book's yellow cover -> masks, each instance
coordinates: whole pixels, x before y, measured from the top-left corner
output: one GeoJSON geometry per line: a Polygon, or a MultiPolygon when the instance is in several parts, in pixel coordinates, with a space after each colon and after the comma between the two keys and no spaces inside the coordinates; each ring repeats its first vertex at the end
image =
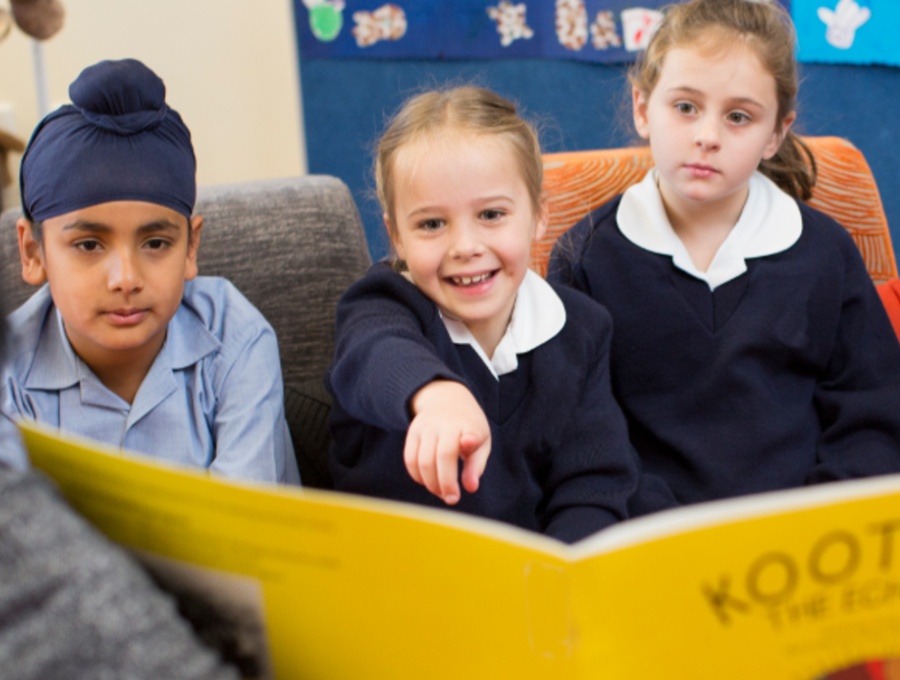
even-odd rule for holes
{"type": "Polygon", "coordinates": [[[323,491],[229,481],[24,425],[23,432],[33,464],[55,479],[68,501],[111,539],[134,551],[152,567],[204,595],[256,641],[265,672],[275,678],[426,679],[477,678],[633,680],[637,679],[818,680],[852,672],[852,677],[890,680],[900,657],[900,475],[826,485],[698,505],[623,523],[572,546],[508,526],[447,511],[323,491]]]}

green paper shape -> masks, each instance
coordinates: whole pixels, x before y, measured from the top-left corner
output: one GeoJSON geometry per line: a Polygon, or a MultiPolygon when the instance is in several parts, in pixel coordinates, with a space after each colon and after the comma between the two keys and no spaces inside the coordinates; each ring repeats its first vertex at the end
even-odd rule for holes
{"type": "Polygon", "coordinates": [[[329,42],[334,40],[340,32],[343,24],[342,12],[330,5],[320,5],[309,9],[309,15],[310,27],[314,36],[322,42],[329,42]]]}

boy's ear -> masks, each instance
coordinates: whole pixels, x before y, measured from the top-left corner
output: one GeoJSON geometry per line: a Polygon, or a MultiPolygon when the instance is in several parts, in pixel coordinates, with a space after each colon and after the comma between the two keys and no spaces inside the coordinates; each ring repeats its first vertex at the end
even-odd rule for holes
{"type": "Polygon", "coordinates": [[[392,246],[397,256],[401,260],[405,260],[405,252],[399,238],[396,237],[397,232],[388,213],[384,212],[383,215],[383,220],[392,246]]]}
{"type": "Polygon", "coordinates": [[[633,112],[633,116],[635,128],[639,136],[643,139],[649,139],[649,125],[647,113],[648,107],[648,96],[637,87],[632,87],[633,112]]]}
{"type": "Polygon", "coordinates": [[[32,222],[21,216],[16,223],[20,258],[22,266],[22,277],[24,281],[32,285],[41,285],[47,280],[46,271],[44,265],[43,253],[40,242],[34,236],[32,222]]]}
{"type": "Polygon", "coordinates": [[[188,245],[185,272],[185,280],[190,280],[194,278],[198,275],[198,267],[197,258],[203,224],[203,217],[200,215],[194,215],[190,220],[191,230],[188,245]]]}

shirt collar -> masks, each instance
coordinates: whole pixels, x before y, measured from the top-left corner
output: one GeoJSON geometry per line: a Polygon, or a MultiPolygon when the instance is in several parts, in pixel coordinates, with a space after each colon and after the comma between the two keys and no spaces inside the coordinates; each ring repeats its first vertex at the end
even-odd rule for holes
{"type": "Polygon", "coordinates": [[[658,189],[658,169],[652,168],[642,181],[625,190],[617,212],[617,223],[622,234],[635,245],[651,252],[671,256],[676,267],[708,284],[711,290],[743,274],[747,270],[746,259],[774,254],[789,249],[799,238],[802,231],[802,217],[797,202],[761,173],[756,172],[750,177],[748,197],[738,221],[718,250],[707,271],[698,271],[682,242],[671,227],[658,189]]]}
{"type": "Polygon", "coordinates": [[[62,390],[80,382],[81,378],[80,362],[65,334],[62,320],[56,308],[51,305],[45,324],[40,334],[31,367],[25,381],[26,387],[30,389],[47,390],[62,390]]]}
{"type": "Polygon", "coordinates": [[[195,364],[207,355],[220,349],[222,345],[221,341],[212,333],[205,322],[186,304],[182,303],[168,326],[166,343],[173,370],[182,369],[195,364]]]}
{"type": "Polygon", "coordinates": [[[517,355],[529,352],[557,335],[566,323],[566,311],[561,299],[546,281],[532,270],[528,270],[519,288],[510,322],[504,335],[494,352],[493,357],[489,358],[463,322],[440,315],[454,344],[467,344],[471,346],[496,378],[515,371],[518,366],[517,355]]]}
{"type": "MultiPolygon", "coordinates": [[[[33,361],[25,381],[26,386],[31,389],[50,390],[62,390],[79,383],[85,378],[93,375],[87,365],[78,357],[65,334],[63,322],[57,308],[51,305],[45,328],[40,334],[33,361]]],[[[168,325],[166,343],[154,363],[165,362],[169,370],[177,370],[193,365],[209,353],[218,349],[221,344],[194,312],[182,304],[168,325]]]]}

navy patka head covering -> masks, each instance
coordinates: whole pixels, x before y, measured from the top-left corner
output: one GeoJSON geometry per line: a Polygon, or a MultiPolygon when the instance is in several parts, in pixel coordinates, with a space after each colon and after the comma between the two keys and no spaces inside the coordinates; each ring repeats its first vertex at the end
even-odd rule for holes
{"type": "Polygon", "coordinates": [[[190,133],[178,113],[165,104],[165,84],[154,72],[136,59],[103,61],[84,69],[68,90],[72,104],[64,105],[47,115],[36,128],[22,157],[20,179],[23,211],[28,219],[38,221],[101,203],[122,200],[146,201],[168,207],[188,217],[192,215],[196,194],[196,164],[190,133]]]}

